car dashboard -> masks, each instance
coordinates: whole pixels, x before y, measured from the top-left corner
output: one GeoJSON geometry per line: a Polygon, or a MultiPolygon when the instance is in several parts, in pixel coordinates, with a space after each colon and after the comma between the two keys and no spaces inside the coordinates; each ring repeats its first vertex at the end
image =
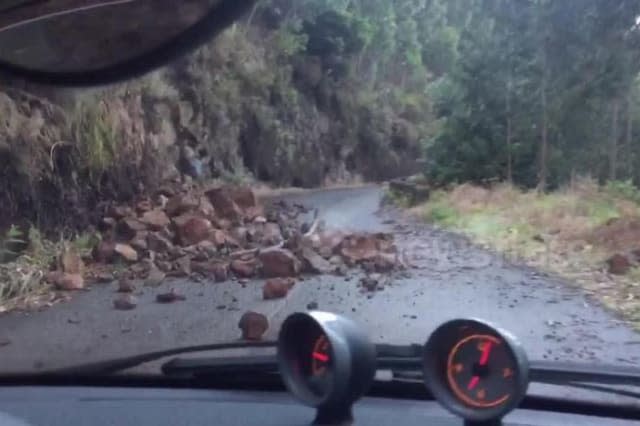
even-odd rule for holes
{"type": "MultiPolygon", "coordinates": [[[[288,426],[309,425],[314,415],[313,409],[301,405],[285,392],[264,392],[146,388],[45,387],[25,386],[0,388],[0,425],[7,426],[45,425],[56,426],[91,425],[97,426],[106,425],[136,426],[187,425],[288,426]]],[[[419,426],[461,426],[463,421],[447,411],[434,401],[376,398],[365,397],[354,406],[355,424],[383,426],[419,426]]],[[[583,415],[543,412],[536,410],[516,409],[504,418],[504,424],[517,426],[616,425],[624,426],[637,424],[637,420],[617,420],[583,415]]]]}
{"type": "MultiPolygon", "coordinates": [[[[226,425],[380,425],[494,426],[507,425],[638,425],[640,413],[637,405],[610,404],[605,400],[591,401],[534,395],[529,388],[530,383],[566,386],[592,383],[639,386],[640,372],[623,368],[593,373],[589,367],[531,364],[516,338],[507,332],[481,320],[459,319],[444,323],[433,332],[424,346],[375,345],[355,322],[332,313],[314,311],[293,314],[283,323],[277,343],[257,342],[253,347],[277,349],[277,355],[203,358],[174,358],[161,365],[162,374],[148,376],[127,374],[129,368],[168,356],[166,351],[39,374],[0,378],[0,425],[193,425],[207,424],[226,425]]],[[[171,356],[202,351],[202,346],[170,349],[171,356]]],[[[240,344],[212,345],[219,349],[247,346],[240,344]]],[[[627,392],[628,396],[637,402],[637,392],[627,392]]]]}

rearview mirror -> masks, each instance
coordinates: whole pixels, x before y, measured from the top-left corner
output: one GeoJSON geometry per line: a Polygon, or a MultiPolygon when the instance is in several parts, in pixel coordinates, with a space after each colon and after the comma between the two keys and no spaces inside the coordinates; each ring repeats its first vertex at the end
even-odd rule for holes
{"type": "Polygon", "coordinates": [[[159,67],[205,43],[231,24],[254,4],[256,0],[6,0],[0,6],[0,71],[33,82],[56,85],[74,86],[104,84],[138,76],[159,67]]]}

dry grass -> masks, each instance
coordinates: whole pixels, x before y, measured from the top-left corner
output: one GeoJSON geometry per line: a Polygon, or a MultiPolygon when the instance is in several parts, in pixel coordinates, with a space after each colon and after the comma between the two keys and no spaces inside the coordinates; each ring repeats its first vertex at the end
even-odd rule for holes
{"type": "Polygon", "coordinates": [[[412,210],[430,221],[466,234],[482,245],[501,252],[506,256],[562,276],[582,287],[608,307],[621,314],[640,328],[640,269],[623,277],[607,274],[605,260],[615,252],[632,250],[640,248],[640,238],[632,236],[628,230],[637,226],[640,237],[640,205],[602,187],[589,180],[583,179],[553,193],[541,194],[531,191],[522,191],[509,185],[502,184],[489,189],[467,184],[458,186],[447,192],[437,192],[430,202],[412,210]]]}

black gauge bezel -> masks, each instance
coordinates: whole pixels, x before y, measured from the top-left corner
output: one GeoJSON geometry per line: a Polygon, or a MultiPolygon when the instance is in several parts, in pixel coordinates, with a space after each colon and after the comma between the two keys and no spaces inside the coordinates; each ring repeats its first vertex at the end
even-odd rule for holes
{"type": "Polygon", "coordinates": [[[457,319],[445,323],[438,327],[431,335],[424,346],[422,358],[424,383],[438,401],[451,412],[470,422],[482,422],[501,418],[519,406],[527,391],[529,382],[529,363],[525,352],[516,338],[506,331],[498,328],[485,321],[474,319],[457,319]],[[491,335],[500,339],[504,342],[509,355],[513,361],[515,384],[512,394],[506,402],[496,407],[486,408],[473,407],[466,404],[457,397],[452,390],[447,379],[447,359],[456,342],[465,337],[460,331],[469,328],[476,334],[491,335]]]}
{"type": "Polygon", "coordinates": [[[368,390],[374,379],[376,367],[375,358],[375,348],[361,328],[349,319],[332,313],[313,311],[302,313],[294,313],[285,320],[280,331],[277,348],[279,369],[283,380],[288,390],[304,404],[315,408],[340,409],[350,408],[351,404],[368,390]],[[299,352],[296,345],[300,343],[299,333],[310,327],[318,327],[329,342],[332,357],[330,389],[323,395],[318,395],[310,389],[304,375],[294,367],[293,357],[299,352]]]}

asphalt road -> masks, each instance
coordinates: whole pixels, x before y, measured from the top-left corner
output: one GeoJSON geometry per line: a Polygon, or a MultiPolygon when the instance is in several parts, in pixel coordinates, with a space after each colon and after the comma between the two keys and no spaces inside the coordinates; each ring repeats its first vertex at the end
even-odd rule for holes
{"type": "Polygon", "coordinates": [[[319,208],[327,226],[348,230],[391,231],[415,268],[391,277],[384,290],[371,294],[363,294],[357,286],[359,277],[355,271],[348,278],[331,276],[307,277],[297,284],[286,299],[264,302],[261,297],[262,280],[251,281],[244,286],[232,281],[221,284],[180,280],[168,282],[156,289],[141,288],[138,307],[131,311],[116,311],[112,304],[115,294],[115,284],[98,286],[78,294],[70,301],[39,312],[8,314],[0,317],[0,338],[11,342],[0,347],[0,372],[55,368],[185,345],[233,341],[239,338],[238,320],[245,311],[252,310],[266,314],[271,322],[266,338],[275,339],[280,323],[292,312],[303,310],[313,301],[320,309],[347,315],[362,324],[376,342],[395,343],[423,343],[434,328],[447,319],[470,317],[488,320],[516,335],[532,360],[553,360],[640,366],[640,335],[566,283],[519,265],[514,265],[469,243],[463,238],[402,217],[394,211],[378,212],[382,189],[373,186],[364,188],[318,191],[286,196],[291,199],[319,208]],[[155,304],[155,295],[172,288],[185,295],[188,300],[169,305],[155,304]]]}

